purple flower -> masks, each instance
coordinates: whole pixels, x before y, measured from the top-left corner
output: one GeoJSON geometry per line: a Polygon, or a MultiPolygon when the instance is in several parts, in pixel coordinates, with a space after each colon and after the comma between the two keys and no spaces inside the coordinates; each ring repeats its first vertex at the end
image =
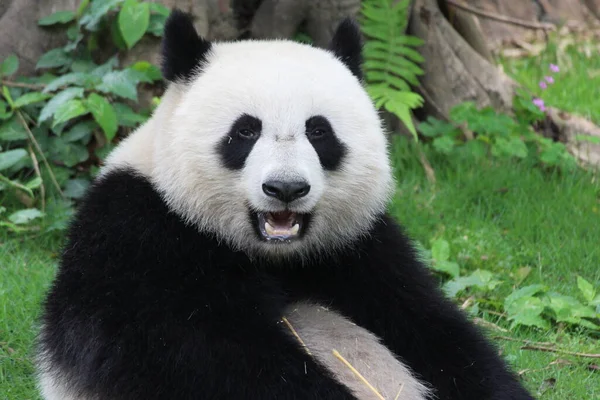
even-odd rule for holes
{"type": "Polygon", "coordinates": [[[554,64],[550,64],[550,69],[551,71],[556,73],[560,71],[560,70],[558,66],[554,64]]]}
{"type": "Polygon", "coordinates": [[[546,89],[547,87],[547,85],[545,81],[540,81],[539,83],[539,87],[542,89],[546,89]]]}
{"type": "Polygon", "coordinates": [[[544,100],[539,98],[534,98],[533,100],[533,104],[538,107],[539,110],[543,112],[547,111],[546,110],[546,107],[544,103],[544,100]]]}
{"type": "Polygon", "coordinates": [[[547,83],[552,84],[554,83],[554,78],[551,76],[545,76],[544,78],[547,83]]]}

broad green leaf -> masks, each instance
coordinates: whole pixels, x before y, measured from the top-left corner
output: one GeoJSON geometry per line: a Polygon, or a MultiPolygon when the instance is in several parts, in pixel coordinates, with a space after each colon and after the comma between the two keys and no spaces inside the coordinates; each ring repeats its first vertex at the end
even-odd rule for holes
{"type": "Polygon", "coordinates": [[[147,117],[143,115],[135,113],[128,105],[121,103],[113,103],[114,110],[117,116],[118,124],[121,126],[131,127],[135,127],[147,120],[147,117]]]}
{"type": "Polygon", "coordinates": [[[89,73],[77,72],[73,72],[61,76],[57,78],[51,82],[45,87],[43,91],[47,93],[57,90],[64,86],[68,86],[72,85],[84,87],[91,87],[95,84],[99,82],[99,78],[89,73]]]}
{"type": "Polygon", "coordinates": [[[162,79],[162,74],[160,68],[146,61],[138,61],[130,67],[130,69],[139,72],[139,77],[140,81],[150,83],[162,79]]]}
{"type": "Polygon", "coordinates": [[[47,26],[57,24],[62,24],[67,23],[75,19],[75,13],[72,11],[58,11],[46,17],[40,19],[37,23],[41,26],[47,26]]]}
{"type": "Polygon", "coordinates": [[[54,68],[63,66],[68,64],[72,61],[71,57],[67,54],[65,50],[61,48],[50,50],[41,57],[36,65],[36,69],[47,68],[54,68]]]}
{"type": "Polygon", "coordinates": [[[64,195],[70,198],[77,199],[83,197],[90,183],[88,180],[80,179],[72,179],[67,182],[65,186],[64,195]]]}
{"type": "Polygon", "coordinates": [[[81,141],[85,144],[88,143],[93,131],[97,126],[96,122],[91,120],[83,121],[76,124],[67,132],[60,137],[66,142],[74,142],[81,141]]]}
{"type": "Polygon", "coordinates": [[[81,18],[79,22],[80,26],[85,26],[88,30],[92,31],[96,31],[98,27],[98,24],[103,17],[105,17],[108,12],[119,4],[123,3],[123,0],[96,0],[92,1],[90,7],[86,8],[84,13],[81,18]]]}
{"type": "Polygon", "coordinates": [[[85,105],[83,101],[78,99],[71,99],[59,106],[54,114],[54,118],[53,127],[61,123],[86,114],[90,111],[85,105]]]}
{"type": "Polygon", "coordinates": [[[0,76],[9,76],[14,74],[18,69],[19,65],[19,61],[16,55],[9,55],[8,57],[4,59],[2,63],[0,65],[0,76]]]}
{"type": "Polygon", "coordinates": [[[54,161],[60,162],[69,168],[87,160],[89,156],[89,153],[86,147],[80,144],[66,141],[61,137],[52,138],[50,150],[51,156],[50,158],[54,161]]]}
{"type": "MultiPolygon", "coordinates": [[[[160,37],[163,35],[165,23],[168,16],[153,14],[150,15],[149,24],[147,32],[155,36],[160,37]]],[[[149,3],[152,4],[158,4],[156,3],[149,3]]]]}
{"type": "Polygon", "coordinates": [[[446,240],[442,239],[438,239],[433,242],[432,247],[432,256],[435,261],[448,261],[450,254],[450,245],[446,240]]]}
{"type": "Polygon", "coordinates": [[[550,324],[541,315],[545,309],[545,305],[542,300],[536,297],[522,297],[512,303],[510,308],[506,309],[509,319],[513,321],[512,326],[522,325],[538,327],[544,329],[550,329],[550,324]]]}
{"type": "Polygon", "coordinates": [[[117,117],[113,107],[105,98],[93,92],[87,99],[87,105],[97,123],[101,126],[108,141],[111,141],[115,136],[118,128],[117,117]]]}
{"type": "Polygon", "coordinates": [[[150,16],[149,8],[147,3],[140,3],[136,0],[126,0],[121,9],[118,17],[119,27],[124,40],[128,47],[131,48],[141,39],[149,26],[150,16]]]}
{"type": "Polygon", "coordinates": [[[2,89],[2,93],[4,97],[12,109],[13,107],[14,109],[14,102],[10,92],[10,90],[7,86],[3,86],[2,89]]]}
{"type": "Polygon", "coordinates": [[[31,209],[26,209],[20,210],[8,216],[8,220],[13,223],[19,225],[26,224],[33,220],[45,216],[40,210],[33,208],[29,208],[31,209]]]}
{"type": "Polygon", "coordinates": [[[13,116],[13,112],[10,108],[8,104],[4,101],[0,99],[0,120],[7,120],[13,116]]]}
{"type": "Polygon", "coordinates": [[[41,186],[42,182],[42,180],[40,177],[36,177],[24,184],[26,185],[23,185],[31,190],[35,189],[41,186]]]}
{"type": "Polygon", "coordinates": [[[0,126],[0,141],[11,141],[26,140],[28,136],[26,131],[19,119],[15,116],[9,120],[3,122],[0,126]]]}
{"type": "Polygon", "coordinates": [[[541,292],[545,292],[549,289],[547,286],[540,284],[533,284],[535,285],[530,285],[519,289],[513,292],[508,296],[506,298],[504,303],[504,307],[507,308],[511,307],[512,303],[513,303],[521,298],[526,297],[531,297],[541,292]]]}
{"type": "Polygon", "coordinates": [[[20,148],[16,149],[10,150],[0,153],[0,171],[5,170],[13,166],[28,156],[28,154],[26,150],[20,148]]]}
{"type": "Polygon", "coordinates": [[[597,318],[598,316],[592,308],[584,305],[574,298],[569,296],[562,295],[555,293],[550,293],[549,296],[550,301],[549,306],[554,312],[558,322],[564,322],[589,326],[589,324],[586,324],[582,318],[597,318]]]}
{"type": "Polygon", "coordinates": [[[460,269],[458,263],[454,262],[446,261],[436,261],[432,263],[432,267],[434,270],[446,273],[450,275],[454,278],[458,277],[460,273],[460,269]]]}
{"type": "Polygon", "coordinates": [[[25,94],[14,101],[14,108],[20,108],[27,105],[40,102],[45,100],[51,97],[51,95],[39,92],[31,92],[25,94]]]}
{"type": "Polygon", "coordinates": [[[430,137],[447,136],[456,133],[457,128],[451,124],[437,119],[433,117],[429,116],[425,122],[420,123],[417,127],[418,131],[422,133],[425,136],[430,137]]]}
{"type": "Polygon", "coordinates": [[[439,152],[444,154],[448,154],[452,152],[455,147],[455,143],[453,139],[450,137],[446,136],[442,136],[434,139],[432,143],[433,147],[439,152]]]}
{"type": "Polygon", "coordinates": [[[97,86],[97,89],[105,93],[111,93],[130,100],[137,101],[137,84],[140,80],[141,73],[133,70],[125,69],[127,70],[108,72],[103,78],[101,84],[97,86]]]}
{"type": "Polygon", "coordinates": [[[65,103],[73,99],[82,97],[84,93],[84,88],[76,88],[72,87],[74,88],[69,88],[62,91],[57,94],[52,98],[48,102],[42,109],[38,118],[38,122],[41,123],[45,121],[54,116],[55,113],[58,108],[65,103]]]}
{"type": "Polygon", "coordinates": [[[444,290],[449,297],[454,297],[461,291],[469,287],[477,287],[484,290],[492,290],[502,282],[495,279],[493,275],[490,271],[477,269],[469,276],[456,278],[448,282],[444,286],[444,290]]]}
{"type": "Polygon", "coordinates": [[[578,275],[577,280],[578,287],[583,295],[583,296],[588,303],[592,303],[596,295],[596,292],[592,284],[580,276],[579,277],[578,275]]]}

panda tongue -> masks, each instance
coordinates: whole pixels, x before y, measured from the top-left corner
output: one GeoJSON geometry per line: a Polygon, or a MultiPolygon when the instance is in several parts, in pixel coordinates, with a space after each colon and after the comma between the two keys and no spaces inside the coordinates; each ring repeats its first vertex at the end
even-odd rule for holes
{"type": "Polygon", "coordinates": [[[293,217],[294,213],[287,211],[283,211],[281,212],[275,212],[269,213],[268,218],[269,224],[275,228],[284,229],[290,229],[293,225],[294,221],[293,217]]]}

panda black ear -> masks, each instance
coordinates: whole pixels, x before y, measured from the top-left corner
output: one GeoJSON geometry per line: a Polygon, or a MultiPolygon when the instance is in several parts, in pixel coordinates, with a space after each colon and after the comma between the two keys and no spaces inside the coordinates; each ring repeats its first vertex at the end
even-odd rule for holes
{"type": "Polygon", "coordinates": [[[339,25],[333,37],[330,45],[330,49],[350,70],[359,80],[362,80],[362,38],[359,26],[356,21],[351,18],[345,18],[339,25]]]}
{"type": "Polygon", "coordinates": [[[191,79],[196,71],[198,66],[205,60],[207,55],[211,48],[211,43],[199,36],[193,24],[192,17],[188,14],[175,8],[166,20],[162,43],[162,73],[165,79],[172,82],[179,81],[186,81],[191,79]]]}

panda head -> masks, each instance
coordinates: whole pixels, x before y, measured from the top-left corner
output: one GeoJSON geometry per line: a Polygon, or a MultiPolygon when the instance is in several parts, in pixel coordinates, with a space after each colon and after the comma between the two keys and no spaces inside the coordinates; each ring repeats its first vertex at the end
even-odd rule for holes
{"type": "Polygon", "coordinates": [[[172,209],[200,229],[251,255],[284,256],[296,255],[305,256],[338,249],[367,232],[386,207],[392,185],[392,175],[387,152],[387,141],[377,112],[361,83],[361,38],[357,26],[350,20],[343,21],[336,31],[329,49],[318,49],[311,46],[283,40],[212,43],[198,36],[189,15],[174,10],[166,23],[162,51],[162,73],[171,84],[152,120],[152,158],[149,175],[172,209]]]}

